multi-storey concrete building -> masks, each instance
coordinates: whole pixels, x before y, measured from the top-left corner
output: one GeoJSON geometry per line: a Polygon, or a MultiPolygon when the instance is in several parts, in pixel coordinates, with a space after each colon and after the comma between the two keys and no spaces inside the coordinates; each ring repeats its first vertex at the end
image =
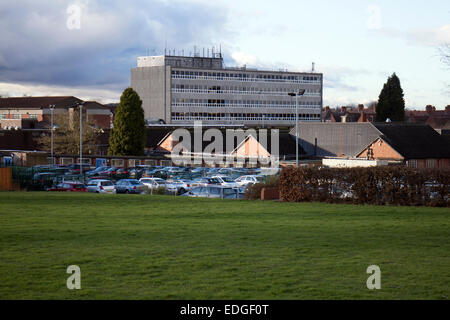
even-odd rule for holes
{"type": "Polygon", "coordinates": [[[287,94],[305,88],[305,94],[299,97],[299,121],[321,121],[323,87],[323,75],[319,73],[302,73],[283,71],[265,71],[245,68],[224,68],[222,54],[214,54],[214,57],[159,56],[138,57],[138,67],[131,70],[131,86],[141,96],[146,119],[162,120],[166,123],[177,124],[191,124],[198,119],[207,124],[243,124],[251,126],[271,125],[276,126],[292,126],[295,122],[296,100],[287,94]]]}

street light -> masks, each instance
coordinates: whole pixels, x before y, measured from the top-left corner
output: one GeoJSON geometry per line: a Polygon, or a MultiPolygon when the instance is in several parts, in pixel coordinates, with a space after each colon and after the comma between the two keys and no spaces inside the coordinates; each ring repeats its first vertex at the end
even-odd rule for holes
{"type": "Polygon", "coordinates": [[[81,176],[83,172],[82,163],[82,128],[82,109],[85,102],[80,102],[82,103],[77,103],[78,107],[79,105],[80,115],[80,156],[79,160],[80,164],[80,176],[81,176]]]}
{"type": "Polygon", "coordinates": [[[305,89],[298,89],[300,90],[296,93],[297,92],[292,92],[288,93],[288,95],[293,97],[294,95],[296,98],[296,118],[295,116],[296,122],[296,138],[296,167],[298,168],[299,165],[298,160],[298,135],[299,137],[298,128],[298,120],[299,122],[298,115],[298,98],[299,96],[303,96],[305,92],[305,89]]]}
{"type": "Polygon", "coordinates": [[[51,154],[52,162],[53,166],[55,164],[54,157],[54,123],[53,125],[54,117],[54,113],[55,105],[49,105],[49,106],[51,113],[51,154]]]}

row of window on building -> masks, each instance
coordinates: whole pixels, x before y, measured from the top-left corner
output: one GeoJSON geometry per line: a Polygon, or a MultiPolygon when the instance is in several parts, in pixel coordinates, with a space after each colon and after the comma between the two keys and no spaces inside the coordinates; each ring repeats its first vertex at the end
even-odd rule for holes
{"type": "MultiPolygon", "coordinates": [[[[20,119],[25,118],[22,114],[0,114],[0,120],[5,119],[20,119]]],[[[37,114],[28,114],[26,118],[32,119],[37,119],[37,114]]]]}
{"type": "MultiPolygon", "coordinates": [[[[439,166],[437,162],[439,161],[435,159],[425,159],[427,160],[423,160],[426,168],[430,168],[431,169],[436,168],[439,166]]],[[[411,168],[417,168],[419,167],[419,163],[417,159],[412,159],[414,160],[410,160],[406,161],[406,165],[411,168]]]]}
{"type": "MultiPolygon", "coordinates": [[[[152,166],[163,165],[168,166],[173,163],[169,160],[165,160],[147,159],[143,160],[139,159],[110,159],[107,163],[107,159],[99,158],[83,158],[82,161],[83,164],[91,165],[95,165],[99,163],[98,160],[104,160],[100,163],[108,164],[113,167],[119,168],[128,167],[126,168],[134,167],[142,165],[148,166],[152,166]]],[[[71,164],[79,163],[79,158],[75,157],[63,157],[58,159],[56,163],[61,165],[68,166],[73,165],[71,164]]],[[[49,163],[53,163],[51,157],[48,159],[49,163]]]]}
{"type": "MultiPolygon", "coordinates": [[[[222,94],[257,94],[276,95],[280,95],[285,96],[289,93],[293,91],[292,88],[282,88],[278,87],[272,88],[258,88],[254,87],[232,86],[216,86],[181,84],[172,84],[172,92],[187,93],[200,93],[213,94],[217,93],[222,94]]],[[[306,89],[304,96],[305,95],[314,95],[321,96],[321,89],[306,89]]]]}
{"type": "MultiPolygon", "coordinates": [[[[238,121],[290,121],[295,122],[296,119],[295,114],[289,113],[290,114],[268,113],[212,113],[192,112],[188,113],[178,112],[171,112],[172,120],[209,120],[238,121]]],[[[321,114],[298,114],[298,118],[301,120],[317,121],[320,120],[321,114]]]]}
{"type": "MultiPolygon", "coordinates": [[[[228,100],[222,99],[218,100],[212,99],[198,99],[176,98],[172,98],[172,106],[183,106],[218,107],[224,107],[241,108],[253,107],[258,108],[262,107],[285,108],[296,108],[296,103],[289,101],[284,101],[256,100],[228,100]]],[[[309,107],[316,108],[321,107],[321,101],[299,101],[299,107],[309,107]]]]}
{"type": "Polygon", "coordinates": [[[219,72],[193,71],[172,70],[172,79],[196,79],[219,80],[239,81],[248,82],[277,82],[300,83],[320,83],[322,79],[318,76],[288,75],[282,75],[259,73],[241,73],[219,72]]]}

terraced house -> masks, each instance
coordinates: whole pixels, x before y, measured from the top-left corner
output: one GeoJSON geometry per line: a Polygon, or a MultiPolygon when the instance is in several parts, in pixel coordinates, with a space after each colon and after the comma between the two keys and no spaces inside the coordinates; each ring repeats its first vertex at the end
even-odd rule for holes
{"type": "Polygon", "coordinates": [[[113,114],[109,108],[95,101],[84,101],[73,96],[46,96],[44,97],[18,97],[0,98],[0,128],[5,129],[18,129],[22,128],[26,129],[49,128],[51,119],[52,112],[56,116],[61,115],[70,116],[80,104],[83,104],[83,119],[87,122],[91,123],[100,128],[111,128],[113,114]]]}

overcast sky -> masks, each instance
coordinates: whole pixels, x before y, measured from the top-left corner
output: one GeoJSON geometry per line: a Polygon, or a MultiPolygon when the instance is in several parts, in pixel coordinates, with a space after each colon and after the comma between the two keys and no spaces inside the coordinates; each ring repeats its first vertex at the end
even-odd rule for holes
{"type": "Polygon", "coordinates": [[[332,106],[370,102],[376,100],[386,78],[394,72],[399,76],[404,90],[407,108],[420,108],[430,103],[440,109],[450,103],[450,71],[440,60],[437,48],[444,43],[450,43],[450,6],[446,0],[402,0],[390,1],[324,0],[310,1],[288,0],[269,1],[263,0],[128,0],[85,0],[81,1],[45,0],[1,0],[0,8],[0,95],[19,96],[26,95],[74,95],[83,99],[92,99],[107,103],[117,101],[123,89],[130,85],[130,68],[136,66],[137,56],[163,54],[165,46],[188,55],[196,45],[200,53],[204,48],[221,47],[227,66],[244,65],[267,69],[287,69],[295,71],[310,71],[312,62],[316,63],[316,71],[324,73],[324,104],[332,106]],[[76,7],[81,10],[78,24],[76,7]]]}

